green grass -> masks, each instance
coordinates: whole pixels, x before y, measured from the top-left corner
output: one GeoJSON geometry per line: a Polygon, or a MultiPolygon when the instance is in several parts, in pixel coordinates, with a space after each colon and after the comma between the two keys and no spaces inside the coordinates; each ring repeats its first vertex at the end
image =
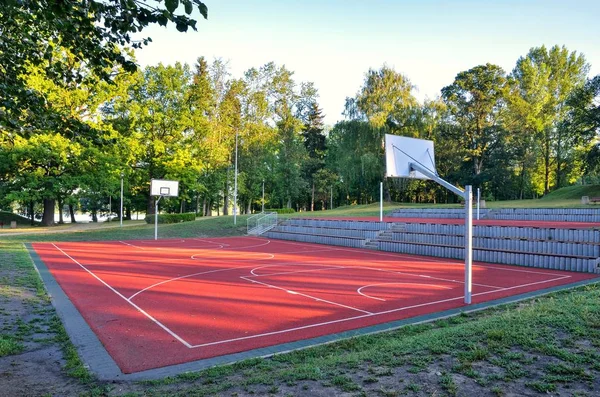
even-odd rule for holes
{"type": "Polygon", "coordinates": [[[0,334],[0,357],[11,355],[19,353],[24,350],[24,345],[20,342],[12,335],[0,334]]]}
{"type": "MultiPolygon", "coordinates": [[[[19,215],[4,211],[0,211],[0,222],[4,224],[4,228],[9,228],[11,221],[16,221],[18,226],[30,226],[31,224],[30,219],[23,217],[19,215]]],[[[34,224],[39,224],[39,222],[35,221],[34,224]]]]}
{"type": "Polygon", "coordinates": [[[68,375],[86,382],[91,382],[93,378],[91,374],[82,363],[61,322],[50,305],[48,296],[41,280],[33,265],[28,253],[23,244],[12,242],[8,243],[4,242],[1,246],[0,255],[0,274],[4,274],[3,280],[6,284],[5,288],[0,288],[0,297],[8,295],[6,291],[10,291],[10,299],[20,300],[27,308],[28,320],[18,317],[12,321],[4,319],[0,322],[2,329],[9,330],[10,334],[0,333],[0,356],[19,354],[24,351],[26,343],[37,343],[46,344],[54,342],[59,344],[63,351],[66,362],[65,369],[68,375]],[[48,337],[38,341],[33,335],[42,332],[47,333],[48,337]]]}
{"type": "MultiPolygon", "coordinates": [[[[394,358],[404,357],[400,365],[409,372],[415,366],[423,371],[437,360],[429,351],[442,340],[448,347],[447,356],[454,362],[469,361],[483,362],[498,369],[505,375],[490,381],[489,387],[499,389],[503,384],[529,377],[535,365],[526,355],[544,356],[551,360],[559,360],[562,364],[543,367],[543,381],[528,382],[529,387],[537,391],[554,391],[558,385],[582,380],[589,381],[596,361],[600,355],[595,351],[580,352],[567,355],[559,348],[552,348],[557,342],[557,337],[579,340],[595,340],[600,337],[600,328],[594,326],[595,316],[600,314],[600,288],[596,283],[570,292],[562,292],[528,302],[462,316],[450,326],[443,320],[429,324],[409,326],[392,332],[355,338],[273,357],[269,360],[252,360],[235,364],[219,376],[226,379],[241,373],[255,385],[270,385],[292,380],[292,384],[309,379],[317,380],[345,392],[360,390],[360,386],[349,376],[350,368],[362,369],[369,375],[364,385],[373,384],[398,363],[394,358]],[[572,331],[584,328],[584,334],[572,331]]],[[[460,394],[460,388],[454,381],[451,373],[443,373],[439,383],[448,395],[460,394]]],[[[155,381],[153,385],[182,382],[186,377],[155,381]]],[[[197,375],[199,379],[211,378],[209,371],[197,375]]],[[[407,388],[414,391],[409,381],[407,388]]]]}
{"type": "Polygon", "coordinates": [[[572,200],[580,200],[582,196],[596,197],[600,197],[600,185],[585,185],[583,186],[572,186],[559,189],[552,192],[542,198],[541,201],[549,201],[572,200]]]}
{"type": "MultiPolygon", "coordinates": [[[[241,387],[246,394],[280,393],[285,386],[307,391],[307,381],[333,388],[332,395],[340,392],[389,395],[401,393],[394,388],[378,386],[399,372],[404,373],[402,392],[420,392],[419,377],[443,364],[444,371],[436,381],[447,395],[461,395],[461,383],[456,382],[455,373],[486,387],[488,391],[500,396],[506,385],[518,382],[525,384],[529,392],[552,392],[576,383],[593,384],[600,374],[600,284],[587,286],[473,314],[465,314],[427,324],[408,326],[392,332],[354,338],[272,357],[268,359],[255,359],[142,384],[143,395],[231,395],[241,387]],[[482,373],[480,366],[494,369],[493,375],[482,373]],[[354,376],[357,372],[366,375],[361,382],[354,376]]],[[[129,227],[56,234],[34,234],[3,237],[0,253],[0,286],[0,296],[18,291],[26,291],[41,300],[48,299],[21,241],[87,241],[153,238],[153,225],[142,225],[129,227]]],[[[193,222],[159,226],[159,238],[234,236],[245,234],[246,216],[239,216],[237,227],[230,216],[201,218],[193,222]]],[[[51,313],[50,325],[68,361],[64,371],[90,385],[90,395],[103,395],[106,391],[103,385],[95,382],[80,360],[59,319],[51,313]]],[[[11,332],[0,331],[0,352],[18,355],[38,323],[14,324],[11,332]]],[[[330,211],[293,214],[294,217],[311,216],[378,216],[379,206],[375,204],[364,206],[349,206],[330,211]]],[[[388,205],[385,209],[389,211],[399,205],[388,205]]]]}

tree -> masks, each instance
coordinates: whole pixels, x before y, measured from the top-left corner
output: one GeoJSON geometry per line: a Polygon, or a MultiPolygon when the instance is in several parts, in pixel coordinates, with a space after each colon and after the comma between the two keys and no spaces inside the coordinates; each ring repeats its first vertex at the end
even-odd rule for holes
{"type": "Polygon", "coordinates": [[[500,112],[504,105],[504,89],[506,81],[505,73],[500,66],[489,64],[477,66],[467,71],[461,72],[456,76],[453,84],[442,89],[442,96],[450,111],[456,123],[461,127],[463,134],[461,141],[467,152],[473,168],[474,177],[476,182],[483,169],[491,147],[497,142],[500,131],[499,120],[500,112]]]}
{"type": "Polygon", "coordinates": [[[121,132],[129,134],[127,142],[131,152],[129,159],[131,167],[141,174],[138,180],[141,186],[132,187],[146,196],[146,214],[154,214],[154,200],[149,194],[149,183],[151,179],[173,179],[180,180],[180,199],[189,199],[190,190],[195,189],[196,176],[201,174],[203,158],[193,156],[194,152],[191,146],[194,137],[192,110],[188,93],[192,76],[189,66],[177,63],[173,66],[160,65],[146,68],[138,74],[136,83],[130,87],[128,95],[114,104],[114,112],[118,119],[113,122],[129,130],[121,132]]]}
{"type": "Polygon", "coordinates": [[[346,98],[346,104],[345,115],[352,119],[367,119],[377,128],[387,126],[392,133],[404,135],[413,135],[405,130],[411,129],[413,118],[413,109],[419,105],[412,93],[414,87],[408,78],[387,66],[383,66],[378,70],[368,69],[363,85],[354,98],[346,98]]]}
{"type": "Polygon", "coordinates": [[[381,141],[382,133],[381,128],[376,128],[369,122],[357,120],[337,122],[330,133],[327,141],[328,151],[328,164],[331,171],[338,175],[344,184],[344,195],[353,203],[365,204],[373,201],[378,195],[380,180],[385,171],[384,164],[382,160],[382,148],[381,141]]]}
{"type": "MultiPolygon", "coordinates": [[[[576,88],[567,101],[567,105],[569,109],[565,128],[571,129],[577,132],[584,142],[589,142],[600,133],[600,75],[588,80],[584,86],[576,88]]],[[[584,173],[598,172],[600,169],[600,146],[596,145],[585,148],[584,173]]]]}
{"type": "Polygon", "coordinates": [[[317,103],[313,102],[309,107],[307,121],[304,126],[304,130],[302,133],[304,140],[304,144],[308,157],[304,164],[304,173],[311,188],[310,210],[314,212],[315,192],[315,186],[316,176],[319,171],[322,171],[325,165],[326,139],[324,132],[323,117],[322,112],[317,103]]]}
{"type": "Polygon", "coordinates": [[[3,77],[0,86],[0,131],[12,131],[20,134],[27,133],[29,128],[45,129],[54,128],[64,123],[63,117],[52,109],[44,107],[46,100],[40,93],[30,90],[24,78],[30,65],[43,68],[46,78],[57,84],[82,81],[83,73],[73,73],[68,61],[54,58],[56,48],[63,47],[73,54],[75,61],[86,65],[86,72],[91,71],[105,81],[114,79],[113,68],[119,66],[130,72],[136,69],[135,61],[119,49],[125,46],[139,48],[151,41],[149,37],[138,41],[132,40],[131,34],[139,32],[151,24],[157,23],[163,26],[170,22],[175,23],[178,30],[184,32],[189,28],[196,29],[196,21],[189,16],[196,7],[206,19],[208,12],[206,5],[198,0],[181,0],[185,14],[176,13],[180,1],[174,0],[146,2],[111,0],[57,1],[41,2],[34,0],[5,0],[0,3],[0,73],[3,77]]]}
{"type": "Polygon", "coordinates": [[[579,55],[575,52],[570,52],[564,47],[554,46],[549,50],[543,46],[530,49],[527,56],[519,58],[511,76],[516,81],[518,100],[512,102],[517,105],[512,107],[513,111],[520,112],[523,126],[533,132],[541,154],[541,160],[544,176],[544,193],[548,193],[551,187],[552,173],[556,173],[554,186],[561,187],[566,181],[565,165],[572,161],[578,139],[576,130],[565,128],[564,122],[568,111],[566,102],[573,91],[584,84],[589,67],[586,63],[583,55],[579,55]]]}

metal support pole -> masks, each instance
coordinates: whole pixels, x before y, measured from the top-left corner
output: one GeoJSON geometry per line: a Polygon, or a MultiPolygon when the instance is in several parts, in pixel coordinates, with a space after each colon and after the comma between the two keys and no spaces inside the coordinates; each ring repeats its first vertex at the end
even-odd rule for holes
{"type": "Polygon", "coordinates": [[[238,133],[236,129],[235,144],[235,163],[234,184],[234,215],[233,213],[234,219],[234,225],[238,224],[237,223],[237,187],[238,165],[238,133]]]}
{"type": "Polygon", "coordinates": [[[480,188],[477,188],[477,220],[481,219],[480,218],[480,188]]]}
{"type": "Polygon", "coordinates": [[[473,231],[472,190],[472,185],[466,185],[464,194],[465,204],[465,271],[464,300],[465,304],[471,304],[472,286],[472,241],[473,231]]]}
{"type": "Polygon", "coordinates": [[[265,210],[264,208],[265,204],[265,200],[264,195],[265,197],[264,182],[264,178],[262,181],[262,212],[263,214],[265,210]]]}
{"type": "Polygon", "coordinates": [[[121,172],[120,177],[121,177],[120,184],[120,227],[122,227],[123,223],[123,178],[124,176],[123,172],[121,172]]]}
{"type": "Polygon", "coordinates": [[[330,210],[334,209],[333,208],[333,186],[331,186],[330,189],[330,210]]]}
{"type": "Polygon", "coordinates": [[[466,185],[464,191],[439,177],[436,173],[424,167],[417,163],[410,163],[410,168],[418,171],[459,196],[464,198],[465,202],[465,289],[464,287],[465,295],[464,300],[465,304],[471,304],[472,282],[472,248],[473,226],[473,200],[472,185],[466,185]]]}
{"type": "Polygon", "coordinates": [[[159,202],[162,197],[163,196],[159,196],[155,203],[155,232],[154,239],[157,240],[158,221],[158,212],[159,202]]]}
{"type": "Polygon", "coordinates": [[[383,220],[383,182],[380,182],[380,222],[384,221],[383,220]]]}

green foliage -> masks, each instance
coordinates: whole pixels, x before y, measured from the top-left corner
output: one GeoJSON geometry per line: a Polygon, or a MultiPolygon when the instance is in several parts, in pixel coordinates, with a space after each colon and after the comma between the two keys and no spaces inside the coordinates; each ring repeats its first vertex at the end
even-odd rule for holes
{"type": "Polygon", "coordinates": [[[0,2],[0,16],[2,20],[2,48],[0,52],[3,80],[0,110],[0,130],[9,129],[22,135],[28,128],[41,129],[62,127],[74,123],[68,113],[62,113],[46,105],[45,93],[30,90],[23,78],[30,64],[42,68],[45,77],[56,83],[82,82],[83,75],[80,71],[73,73],[71,66],[72,62],[87,64],[86,68],[106,81],[112,80],[113,67],[120,66],[129,71],[136,70],[135,60],[118,49],[124,46],[139,48],[151,41],[149,37],[133,41],[130,36],[153,24],[165,25],[169,22],[174,23],[179,31],[186,31],[189,27],[195,30],[196,21],[188,16],[196,7],[206,19],[208,7],[199,0],[182,0],[185,14],[176,13],[179,1],[166,2],[155,1],[151,3],[115,0],[76,2],[58,2],[50,6],[35,0],[8,0],[0,2]],[[72,60],[58,59],[53,56],[57,47],[67,48],[73,56],[72,60]]]}
{"type": "MultiPolygon", "coordinates": [[[[196,213],[181,213],[177,214],[158,214],[158,223],[162,224],[177,223],[194,221],[196,218],[196,213]]],[[[155,215],[147,215],[144,220],[148,224],[154,224],[155,220],[155,215]]]]}
{"type": "Polygon", "coordinates": [[[467,71],[461,72],[456,76],[453,84],[442,89],[442,96],[448,107],[453,119],[460,127],[460,133],[454,138],[460,140],[468,156],[466,160],[472,163],[474,176],[479,176],[483,170],[490,153],[491,148],[501,139],[501,129],[497,127],[504,98],[504,86],[506,82],[505,72],[500,66],[489,64],[477,66],[467,71]]]}

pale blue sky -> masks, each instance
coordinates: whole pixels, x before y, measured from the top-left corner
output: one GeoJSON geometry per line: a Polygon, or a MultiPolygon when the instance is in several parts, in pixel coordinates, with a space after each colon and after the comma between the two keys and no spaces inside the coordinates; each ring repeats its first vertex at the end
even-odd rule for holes
{"type": "Polygon", "coordinates": [[[439,97],[441,88],[452,83],[457,73],[488,62],[498,64],[510,73],[519,57],[525,55],[531,47],[561,45],[583,54],[591,65],[590,75],[600,74],[600,1],[566,0],[454,1],[330,0],[276,1],[204,0],[209,8],[209,19],[198,21],[198,32],[179,33],[173,28],[153,27],[144,32],[153,38],[153,43],[136,54],[140,65],[171,64],[177,61],[193,64],[200,55],[210,60],[216,57],[228,60],[234,77],[241,77],[245,70],[273,61],[295,72],[296,81],[313,81],[319,90],[321,107],[326,115],[326,123],[330,125],[341,119],[345,98],[356,94],[369,68],[378,68],[385,64],[406,75],[417,88],[416,94],[419,99],[439,97]]]}

